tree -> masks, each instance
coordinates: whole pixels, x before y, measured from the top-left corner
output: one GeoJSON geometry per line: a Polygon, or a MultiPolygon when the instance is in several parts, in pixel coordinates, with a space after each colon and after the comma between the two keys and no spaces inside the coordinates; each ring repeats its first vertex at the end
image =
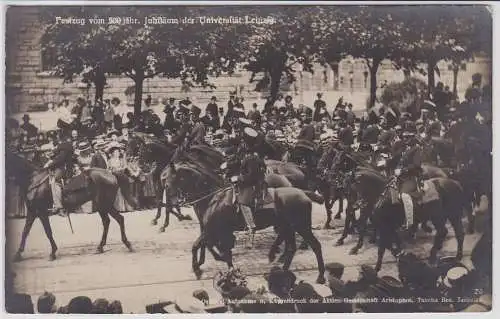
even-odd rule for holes
{"type": "Polygon", "coordinates": [[[347,17],[347,23],[346,34],[349,45],[347,52],[355,58],[359,58],[364,59],[370,74],[370,89],[369,108],[373,107],[376,99],[377,79],[377,72],[381,62],[385,59],[391,59],[399,54],[403,46],[401,37],[402,25],[401,21],[394,19],[390,11],[386,8],[382,6],[374,6],[372,7],[361,6],[357,7],[347,7],[343,8],[347,17]]]}
{"type": "Polygon", "coordinates": [[[284,75],[289,83],[293,83],[296,79],[294,67],[301,63],[303,71],[312,72],[312,63],[318,58],[318,40],[314,31],[314,27],[318,20],[316,15],[320,10],[316,7],[273,7],[272,14],[276,22],[270,25],[255,25],[248,40],[249,54],[247,58],[248,62],[244,68],[252,73],[250,83],[255,81],[255,76],[259,73],[264,73],[263,77],[257,84],[256,90],[270,87],[270,95],[275,99],[279,91],[282,78],[284,75]]]}
{"type": "Polygon", "coordinates": [[[418,8],[419,19],[415,19],[415,9],[402,7],[395,11],[395,17],[404,23],[403,34],[404,44],[402,53],[395,61],[400,67],[412,70],[417,70],[428,76],[429,96],[435,87],[435,74],[441,73],[436,64],[441,60],[448,60],[452,62],[455,80],[453,88],[456,92],[456,79],[461,63],[471,57],[473,53],[479,50],[488,50],[484,45],[491,42],[487,35],[491,33],[491,19],[484,6],[423,6],[418,8]],[[428,64],[426,70],[419,68],[421,62],[428,64]]]}
{"type": "Polygon", "coordinates": [[[145,79],[161,75],[167,78],[178,78],[183,85],[194,86],[192,85],[211,86],[208,76],[217,76],[224,72],[231,73],[239,60],[235,44],[228,42],[230,35],[235,34],[239,28],[248,28],[244,25],[240,27],[228,24],[207,24],[200,28],[200,23],[190,23],[179,18],[172,18],[172,24],[142,24],[146,17],[197,17],[202,15],[213,16],[216,8],[186,7],[134,7],[132,15],[129,7],[90,7],[83,9],[78,7],[62,8],[69,16],[86,17],[87,23],[83,28],[57,24],[47,30],[46,37],[51,45],[56,45],[60,58],[56,67],[57,73],[66,78],[71,78],[76,75],[83,75],[84,69],[88,72],[86,78],[96,83],[96,94],[102,94],[105,82],[102,77],[106,74],[126,75],[134,81],[134,112],[137,116],[141,111],[143,83],[145,79]],[[88,23],[90,19],[104,16],[133,16],[141,23],[117,24],[109,23],[96,25],[88,23]]]}
{"type": "Polygon", "coordinates": [[[349,22],[349,17],[340,9],[332,7],[320,7],[316,15],[317,21],[313,26],[314,35],[317,45],[317,49],[319,57],[319,63],[323,66],[329,65],[334,73],[334,88],[338,89],[339,67],[339,63],[346,57],[348,46],[347,47],[348,39],[344,31],[346,26],[345,22],[349,22]]]}

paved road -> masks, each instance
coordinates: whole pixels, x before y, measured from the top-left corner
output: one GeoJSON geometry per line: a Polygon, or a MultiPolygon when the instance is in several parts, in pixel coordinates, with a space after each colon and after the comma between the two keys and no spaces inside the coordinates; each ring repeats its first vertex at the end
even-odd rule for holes
{"type": "MultiPolygon", "coordinates": [[[[213,260],[208,252],[206,263],[201,267],[204,271],[202,280],[196,280],[191,270],[191,246],[199,231],[197,221],[180,222],[171,217],[171,224],[165,233],[158,233],[158,226],[151,226],[150,222],[154,214],[151,210],[125,214],[127,234],[137,252],[130,253],[121,242],[118,225],[112,219],[105,254],[94,254],[102,232],[102,225],[98,215],[79,214],[71,215],[75,234],[71,234],[66,218],[51,216],[51,223],[59,248],[57,260],[50,262],[48,258],[50,247],[39,222],[35,222],[28,240],[23,262],[12,264],[16,273],[15,286],[17,291],[31,294],[35,302],[38,295],[46,291],[54,292],[59,305],[65,304],[76,295],[86,295],[93,299],[101,297],[122,300],[125,312],[143,313],[145,304],[174,299],[181,295],[190,295],[194,289],[202,288],[208,291],[212,303],[217,302],[218,295],[213,288],[211,279],[217,271],[226,269],[225,264],[213,260]]],[[[335,242],[341,231],[341,221],[335,221],[337,227],[332,230],[319,229],[314,232],[322,244],[325,262],[340,262],[346,265],[344,279],[356,279],[360,264],[374,264],[376,260],[376,247],[369,243],[354,257],[347,253],[354,244],[355,238],[349,236],[344,246],[336,247],[335,242]]],[[[249,287],[257,288],[264,284],[263,274],[271,268],[267,258],[267,252],[276,235],[270,229],[256,234],[254,250],[245,248],[245,233],[237,234],[237,243],[234,252],[235,265],[248,275],[249,287]]],[[[317,275],[315,257],[311,250],[297,252],[292,264],[292,269],[299,279],[314,281],[317,275]]],[[[5,256],[11,260],[19,241],[25,220],[9,220],[7,224],[13,235],[8,241],[9,250],[5,256]]],[[[405,246],[407,250],[414,252],[423,258],[430,250],[432,239],[430,235],[418,233],[417,244],[405,246]]],[[[393,257],[387,252],[381,274],[397,276],[393,257]]],[[[451,230],[440,255],[455,255],[456,243],[451,230]]],[[[313,214],[313,225],[320,227],[325,219],[324,208],[315,204],[313,214]]],[[[466,235],[464,263],[471,263],[468,256],[479,235],[466,235]]],[[[185,207],[184,211],[194,216],[191,209],[185,207]]]]}

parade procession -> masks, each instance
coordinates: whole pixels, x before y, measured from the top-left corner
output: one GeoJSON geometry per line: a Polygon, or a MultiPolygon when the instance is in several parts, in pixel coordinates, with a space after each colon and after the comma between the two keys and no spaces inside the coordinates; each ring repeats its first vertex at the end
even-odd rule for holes
{"type": "MultiPolygon", "coordinates": [[[[245,8],[258,21],[273,21],[273,25],[220,24],[188,25],[178,34],[167,26],[127,25],[121,27],[49,23],[42,37],[42,52],[52,49],[56,54],[52,83],[58,88],[73,87],[75,94],[53,94],[42,111],[30,111],[28,96],[38,88],[9,76],[9,60],[16,52],[7,38],[6,169],[6,311],[10,313],[109,314],[134,313],[225,313],[484,312],[492,309],[492,99],[491,60],[487,72],[477,66],[480,55],[491,59],[491,38],[483,33],[492,20],[484,6],[360,7],[268,7],[261,14],[258,7],[245,8]],[[124,95],[112,88],[124,76],[134,83],[124,95]],[[411,20],[410,13],[432,15],[424,23],[411,20]],[[223,79],[230,84],[208,86],[210,79],[223,79]],[[148,79],[159,78],[157,90],[147,87],[148,79]],[[178,83],[167,93],[167,79],[178,83]],[[74,81],[89,84],[79,91],[74,81]],[[243,79],[250,91],[235,84],[243,79]],[[310,83],[304,80],[307,72],[312,73],[310,83]]],[[[86,19],[98,8],[40,7],[36,18],[42,22],[78,12],[86,19]]],[[[157,7],[156,11],[194,15],[199,8],[157,7]]],[[[205,21],[209,15],[231,15],[223,7],[204,8],[205,21]]],[[[14,13],[9,7],[7,29],[21,23],[14,13]]],[[[151,14],[148,7],[135,6],[135,14],[151,14]]]]}

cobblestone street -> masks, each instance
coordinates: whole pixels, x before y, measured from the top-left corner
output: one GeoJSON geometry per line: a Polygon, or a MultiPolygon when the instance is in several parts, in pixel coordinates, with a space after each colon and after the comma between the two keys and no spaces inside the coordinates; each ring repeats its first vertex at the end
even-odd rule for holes
{"type": "MultiPolygon", "coordinates": [[[[182,294],[191,295],[193,290],[201,288],[207,290],[213,303],[217,302],[218,295],[213,287],[212,280],[217,271],[226,269],[226,264],[215,261],[208,252],[206,261],[202,268],[204,272],[201,280],[197,280],[191,270],[191,245],[200,231],[196,220],[179,222],[173,216],[165,233],[158,233],[159,226],[151,226],[150,222],[154,215],[154,211],[142,211],[125,214],[127,236],[136,250],[131,254],[120,241],[119,228],[115,221],[111,222],[107,245],[103,254],[94,254],[102,233],[101,220],[97,214],[75,214],[71,216],[75,234],[71,234],[67,219],[56,216],[50,218],[55,238],[59,248],[57,261],[48,261],[49,245],[39,221],[35,222],[28,241],[23,261],[12,266],[16,274],[15,285],[17,291],[30,294],[35,299],[45,291],[55,293],[58,304],[65,304],[76,295],[86,295],[93,299],[102,297],[122,301],[125,313],[144,313],[146,304],[161,301],[174,300],[182,294]]],[[[329,230],[319,229],[326,218],[323,207],[315,205],[313,209],[313,225],[319,228],[314,231],[322,245],[325,262],[340,262],[346,265],[344,280],[355,279],[358,275],[359,266],[363,264],[374,264],[376,260],[376,246],[367,242],[356,256],[349,255],[349,250],[353,247],[356,237],[349,236],[344,246],[334,246],[340,234],[343,221],[335,220],[335,229],[329,230]]],[[[247,275],[250,288],[256,289],[265,283],[263,276],[271,267],[267,258],[267,253],[275,235],[271,228],[256,234],[254,249],[245,248],[246,234],[237,234],[237,244],[233,251],[235,265],[247,275]]],[[[311,250],[298,250],[291,267],[299,279],[313,282],[317,276],[315,256],[311,250]]],[[[427,258],[432,242],[432,235],[418,232],[416,244],[406,244],[405,248],[423,258],[427,258]]],[[[7,258],[11,260],[19,242],[24,220],[8,220],[7,226],[13,235],[8,240],[7,258]]],[[[380,275],[397,276],[394,258],[387,252],[380,275]]],[[[440,256],[454,255],[456,251],[456,242],[451,228],[440,256]]],[[[480,235],[466,235],[464,263],[470,265],[469,254],[480,235]]],[[[183,210],[195,218],[190,207],[183,210]]]]}

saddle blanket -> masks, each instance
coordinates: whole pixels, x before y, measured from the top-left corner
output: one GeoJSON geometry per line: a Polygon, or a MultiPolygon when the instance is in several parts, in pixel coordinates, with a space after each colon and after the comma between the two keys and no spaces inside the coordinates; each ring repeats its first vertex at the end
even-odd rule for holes
{"type": "Polygon", "coordinates": [[[422,192],[423,190],[423,195],[421,200],[422,204],[428,203],[432,201],[439,200],[439,194],[434,183],[430,180],[427,180],[423,182],[423,187],[422,192]]]}

